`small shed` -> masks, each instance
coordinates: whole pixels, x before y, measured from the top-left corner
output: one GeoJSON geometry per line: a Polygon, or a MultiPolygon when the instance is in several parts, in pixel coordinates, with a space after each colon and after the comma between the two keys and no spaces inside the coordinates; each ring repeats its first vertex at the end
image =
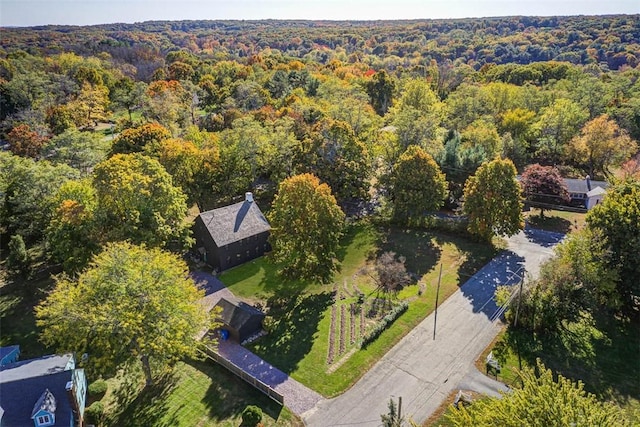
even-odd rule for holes
{"type": "Polygon", "coordinates": [[[261,256],[270,250],[268,240],[270,225],[253,198],[252,193],[246,193],[244,201],[231,205],[204,212],[197,217],[194,224],[194,236],[196,240],[196,246],[204,261],[219,271],[225,270],[261,256]]]}
{"type": "Polygon", "coordinates": [[[258,333],[262,330],[262,322],[265,316],[261,311],[233,297],[224,297],[215,305],[221,309],[217,320],[223,323],[222,329],[227,330],[230,338],[241,343],[251,337],[258,333]]]}

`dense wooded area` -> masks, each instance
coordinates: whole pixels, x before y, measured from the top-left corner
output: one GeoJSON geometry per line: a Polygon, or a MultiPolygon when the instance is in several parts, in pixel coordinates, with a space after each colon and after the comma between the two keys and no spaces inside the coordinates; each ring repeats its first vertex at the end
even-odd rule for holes
{"type": "Polygon", "coordinates": [[[182,219],[193,203],[202,209],[223,205],[249,189],[270,203],[283,179],[308,172],[328,184],[339,205],[349,214],[376,206],[400,223],[419,223],[424,210],[461,208],[464,184],[480,165],[498,156],[512,161],[519,172],[533,162],[557,167],[564,177],[610,178],[611,172],[636,153],[640,130],[640,21],[637,16],[544,18],[526,17],[459,20],[352,22],[272,21],[209,21],[153,22],[76,27],[2,28],[0,58],[0,138],[5,142],[2,157],[2,233],[21,237],[28,247],[47,241],[51,261],[65,263],[66,270],[80,269],[103,244],[123,239],[178,250],[191,244],[182,219]],[[415,204],[422,188],[445,185],[429,203],[415,204]],[[418,147],[428,169],[408,161],[418,147]],[[433,177],[407,184],[417,168],[433,177]]]}
{"type": "Polygon", "coordinates": [[[635,279],[638,271],[638,141],[640,137],[640,15],[587,17],[516,17],[453,20],[349,22],[309,21],[192,21],[0,29],[0,261],[15,279],[66,272],[60,283],[81,283],[104,251],[125,241],[144,252],[183,255],[192,244],[188,214],[228,204],[249,190],[255,194],[273,225],[271,258],[282,275],[331,281],[344,223],[373,213],[383,223],[415,228],[435,225],[425,214],[440,210],[467,215],[445,231],[467,232],[488,243],[495,234],[515,234],[523,227],[520,172],[528,199],[550,207],[569,203],[562,177],[610,180],[609,196],[588,215],[589,229],[562,246],[555,265],[543,271],[543,280],[524,294],[537,296],[524,302],[521,322],[536,333],[561,329],[585,314],[637,318],[640,295],[635,279]],[[540,294],[563,304],[544,306],[550,317],[526,323],[529,310],[535,314],[540,294]]]}

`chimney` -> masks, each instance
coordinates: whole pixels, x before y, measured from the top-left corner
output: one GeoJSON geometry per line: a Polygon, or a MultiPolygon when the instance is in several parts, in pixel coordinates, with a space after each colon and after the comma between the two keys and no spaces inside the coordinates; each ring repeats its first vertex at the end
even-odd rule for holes
{"type": "Polygon", "coordinates": [[[591,183],[590,176],[588,175],[586,175],[585,180],[586,180],[587,190],[590,191],[591,191],[592,187],[591,189],[591,183]]]}
{"type": "Polygon", "coordinates": [[[253,202],[253,196],[252,192],[246,192],[245,195],[245,201],[251,203],[253,202]]]}

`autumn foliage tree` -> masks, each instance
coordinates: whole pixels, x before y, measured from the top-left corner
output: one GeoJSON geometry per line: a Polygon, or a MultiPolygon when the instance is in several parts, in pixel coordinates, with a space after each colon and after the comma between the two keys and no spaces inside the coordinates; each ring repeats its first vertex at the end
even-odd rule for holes
{"type": "Polygon", "coordinates": [[[38,134],[38,132],[32,130],[28,124],[20,124],[13,128],[7,135],[7,140],[11,152],[20,156],[34,158],[38,158],[47,139],[38,134]]]}
{"type": "Polygon", "coordinates": [[[540,216],[542,217],[546,205],[555,205],[568,203],[570,199],[567,187],[557,168],[549,166],[542,166],[538,163],[527,167],[523,173],[520,182],[527,200],[533,202],[541,203],[541,205],[537,205],[540,209],[540,216]]]}
{"type": "Polygon", "coordinates": [[[114,139],[111,151],[112,154],[126,154],[130,153],[141,152],[147,149],[154,149],[163,141],[171,138],[171,132],[162,126],[156,123],[150,123],[141,126],[124,130],[114,139]]]}
{"type": "Polygon", "coordinates": [[[610,167],[620,165],[637,151],[638,147],[636,142],[631,139],[626,132],[619,128],[615,121],[610,119],[608,115],[604,114],[586,123],[580,132],[580,135],[572,139],[567,149],[571,158],[577,163],[586,166],[591,177],[596,173],[608,176],[610,167]]]}
{"type": "Polygon", "coordinates": [[[87,353],[89,367],[95,372],[112,374],[125,363],[140,361],[148,385],[153,381],[152,366],[163,366],[188,356],[197,357],[197,334],[209,326],[208,315],[200,300],[204,295],[203,291],[198,289],[189,275],[186,263],[177,256],[156,248],[150,249],[124,242],[108,244],[105,250],[95,257],[89,267],[75,280],[63,276],[56,279],[56,287],[36,309],[37,325],[42,328],[41,340],[48,345],[53,345],[61,352],[87,353]]]}
{"type": "Polygon", "coordinates": [[[522,213],[521,186],[516,180],[516,168],[510,160],[495,159],[480,166],[474,175],[470,176],[465,185],[463,211],[469,218],[468,231],[481,239],[488,241],[495,235],[506,235],[510,236],[515,234],[525,226],[522,213]]]}
{"type": "Polygon", "coordinates": [[[393,215],[396,220],[405,223],[420,222],[424,216],[426,212],[438,210],[442,205],[447,194],[447,183],[444,175],[435,161],[428,153],[418,146],[412,145],[404,152],[394,166],[389,178],[389,190],[393,208],[393,215]]]}
{"type": "Polygon", "coordinates": [[[453,427],[492,426],[516,427],[524,425],[569,427],[576,426],[630,426],[620,409],[613,404],[600,402],[596,396],[585,391],[583,382],[576,383],[560,375],[556,381],[552,372],[539,362],[536,369],[530,368],[525,369],[519,374],[524,386],[498,397],[490,397],[477,400],[470,406],[461,405],[457,408],[451,408],[446,417],[453,427]]]}
{"type": "Polygon", "coordinates": [[[93,172],[93,182],[98,202],[96,210],[96,217],[107,241],[129,240],[134,243],[153,246],[182,248],[190,243],[189,231],[184,221],[187,212],[186,197],[180,189],[174,186],[171,177],[158,161],[138,153],[131,154],[118,154],[98,164],[93,172]]]}
{"type": "Polygon", "coordinates": [[[302,174],[286,179],[280,184],[269,215],[271,227],[270,242],[273,248],[271,257],[279,269],[280,273],[286,277],[328,281],[337,267],[336,255],[343,228],[345,216],[327,184],[321,184],[318,178],[310,174],[302,174]]]}

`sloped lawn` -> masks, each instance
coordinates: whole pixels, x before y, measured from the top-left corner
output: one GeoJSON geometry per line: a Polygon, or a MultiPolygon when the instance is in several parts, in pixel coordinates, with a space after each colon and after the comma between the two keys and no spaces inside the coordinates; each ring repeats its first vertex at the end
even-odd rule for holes
{"type": "Polygon", "coordinates": [[[283,281],[266,258],[262,258],[236,268],[221,275],[222,280],[234,294],[265,307],[273,319],[269,334],[255,342],[251,347],[252,351],[304,384],[328,397],[341,393],[355,382],[396,343],[427,316],[434,308],[439,265],[444,265],[439,300],[444,301],[470,276],[489,261],[497,253],[493,246],[469,241],[465,238],[421,230],[380,227],[365,223],[353,227],[345,237],[341,257],[341,271],[335,275],[333,284],[325,284],[283,281]],[[401,301],[409,302],[408,310],[374,341],[364,349],[359,349],[358,340],[352,343],[351,334],[361,337],[360,314],[352,317],[349,311],[358,304],[359,294],[364,294],[365,304],[375,299],[391,298],[390,307],[401,301]],[[378,291],[370,275],[370,265],[377,255],[388,250],[405,257],[407,270],[413,274],[418,283],[407,287],[395,296],[390,297],[378,291]],[[356,322],[355,332],[351,330],[351,321],[356,322]]]}

